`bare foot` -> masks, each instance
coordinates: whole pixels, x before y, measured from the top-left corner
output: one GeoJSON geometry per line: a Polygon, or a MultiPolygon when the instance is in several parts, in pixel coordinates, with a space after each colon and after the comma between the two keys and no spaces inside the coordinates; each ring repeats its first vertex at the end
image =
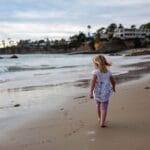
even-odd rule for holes
{"type": "Polygon", "coordinates": [[[101,128],[106,128],[108,126],[104,125],[101,125],[101,128]]]}

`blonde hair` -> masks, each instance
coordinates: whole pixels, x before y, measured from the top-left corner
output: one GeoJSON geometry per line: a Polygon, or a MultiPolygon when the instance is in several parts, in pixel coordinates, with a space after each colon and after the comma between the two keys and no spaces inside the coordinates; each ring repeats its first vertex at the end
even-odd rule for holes
{"type": "Polygon", "coordinates": [[[111,66],[111,63],[108,62],[105,57],[101,55],[98,55],[93,58],[93,63],[98,67],[100,71],[104,73],[107,72],[107,66],[111,66]]]}

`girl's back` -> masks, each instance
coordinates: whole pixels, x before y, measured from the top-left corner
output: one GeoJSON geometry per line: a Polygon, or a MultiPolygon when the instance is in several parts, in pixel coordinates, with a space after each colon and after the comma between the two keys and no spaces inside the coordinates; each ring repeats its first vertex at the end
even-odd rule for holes
{"type": "Polygon", "coordinates": [[[96,101],[108,101],[111,94],[111,89],[110,78],[112,75],[110,71],[109,70],[105,73],[103,73],[98,69],[96,69],[91,73],[96,76],[96,82],[94,90],[94,94],[96,99],[98,100],[96,101]]]}
{"type": "Polygon", "coordinates": [[[110,76],[112,75],[110,71],[109,70],[105,73],[102,73],[99,69],[95,69],[92,73],[93,74],[95,74],[97,78],[97,82],[107,82],[107,84],[110,80],[110,76]]]}

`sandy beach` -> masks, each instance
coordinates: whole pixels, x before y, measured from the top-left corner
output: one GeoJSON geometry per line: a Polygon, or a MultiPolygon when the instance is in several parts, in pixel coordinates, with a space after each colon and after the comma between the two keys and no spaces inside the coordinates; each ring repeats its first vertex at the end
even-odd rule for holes
{"type": "Polygon", "coordinates": [[[3,150],[51,150],[49,149],[56,150],[64,149],[73,150],[77,149],[80,150],[95,150],[104,149],[102,150],[114,149],[127,150],[125,149],[139,150],[143,149],[145,150],[149,150],[150,146],[149,140],[150,136],[149,128],[150,122],[148,115],[150,112],[150,100],[149,102],[150,94],[150,85],[149,74],[145,77],[137,80],[124,83],[117,86],[117,91],[113,95],[109,107],[109,111],[107,121],[108,128],[100,128],[99,124],[98,124],[95,106],[95,102],[88,97],[88,89],[85,89],[85,93],[83,93],[74,97],[70,98],[70,100],[60,106],[57,110],[53,111],[47,111],[37,115],[35,113],[26,115],[26,117],[21,119],[26,123],[17,126],[17,122],[15,128],[11,129],[11,126],[4,134],[0,135],[0,149],[3,150]]]}

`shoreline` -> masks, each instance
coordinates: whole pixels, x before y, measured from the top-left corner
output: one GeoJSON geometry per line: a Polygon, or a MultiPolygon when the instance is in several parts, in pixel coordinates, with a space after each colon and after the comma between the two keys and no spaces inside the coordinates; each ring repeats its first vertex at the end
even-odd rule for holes
{"type": "MultiPolygon", "coordinates": [[[[122,84],[120,83],[128,82],[134,80],[140,79],[141,78],[145,75],[149,74],[150,72],[150,61],[145,61],[147,62],[143,62],[127,65],[122,65],[122,67],[135,67],[135,69],[134,70],[130,70],[126,73],[121,74],[117,75],[114,75],[114,77],[116,81],[117,84],[122,84]]],[[[85,88],[89,86],[90,80],[86,79],[88,80],[81,80],[77,81],[75,85],[81,87],[85,88]]]]}

